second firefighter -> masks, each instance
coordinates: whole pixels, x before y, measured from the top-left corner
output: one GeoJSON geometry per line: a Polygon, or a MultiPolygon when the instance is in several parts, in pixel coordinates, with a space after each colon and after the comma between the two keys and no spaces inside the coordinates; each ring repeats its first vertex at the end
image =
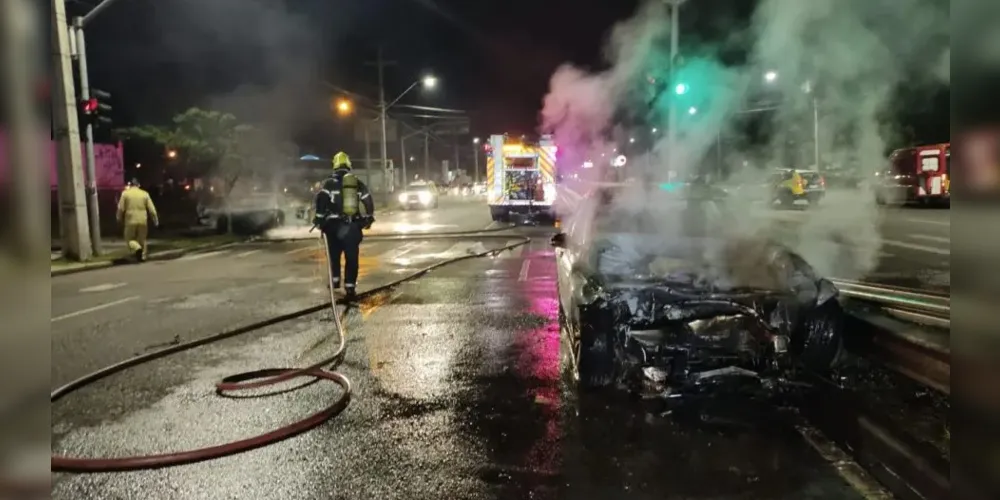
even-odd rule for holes
{"type": "Polygon", "coordinates": [[[341,254],[344,259],[344,270],[343,283],[347,299],[355,299],[359,267],[360,244],[363,238],[363,229],[370,228],[374,220],[374,204],[368,187],[352,173],[350,159],[346,153],[338,152],[333,159],[333,173],[323,184],[322,189],[316,194],[314,225],[322,231],[327,245],[333,288],[338,289],[341,284],[341,254]]]}

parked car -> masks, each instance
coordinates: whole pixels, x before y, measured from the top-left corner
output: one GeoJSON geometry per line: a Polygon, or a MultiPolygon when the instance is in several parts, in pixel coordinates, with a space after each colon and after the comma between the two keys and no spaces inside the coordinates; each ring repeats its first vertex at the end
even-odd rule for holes
{"type": "Polygon", "coordinates": [[[229,228],[229,217],[232,217],[232,225],[234,232],[242,234],[257,234],[276,227],[283,226],[285,222],[285,213],[281,206],[281,197],[276,194],[255,193],[244,196],[233,196],[229,204],[228,211],[224,202],[219,202],[211,206],[199,206],[199,224],[213,226],[220,235],[227,232],[229,228]]]}

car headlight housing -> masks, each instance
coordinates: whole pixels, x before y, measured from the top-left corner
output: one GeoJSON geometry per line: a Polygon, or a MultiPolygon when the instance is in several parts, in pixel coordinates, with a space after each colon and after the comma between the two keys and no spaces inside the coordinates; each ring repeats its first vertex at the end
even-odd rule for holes
{"type": "Polygon", "coordinates": [[[572,275],[572,281],[573,293],[575,301],[578,305],[590,305],[603,295],[603,289],[597,281],[589,278],[582,273],[575,271],[572,275]]]}
{"type": "Polygon", "coordinates": [[[432,199],[432,197],[431,193],[427,192],[422,192],[418,195],[421,203],[426,205],[431,203],[432,199]]]}
{"type": "Polygon", "coordinates": [[[407,194],[405,193],[403,193],[398,196],[399,203],[405,203],[407,200],[407,194]]]}

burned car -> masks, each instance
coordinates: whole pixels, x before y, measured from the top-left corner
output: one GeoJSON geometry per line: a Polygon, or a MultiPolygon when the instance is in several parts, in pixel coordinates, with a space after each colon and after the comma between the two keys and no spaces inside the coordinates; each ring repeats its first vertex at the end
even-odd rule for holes
{"type": "Polygon", "coordinates": [[[836,298],[838,292],[832,283],[817,276],[802,258],[785,248],[728,226],[734,220],[721,194],[714,191],[652,192],[636,186],[603,186],[586,195],[558,234],[551,238],[557,260],[561,328],[575,377],[582,390],[617,385],[673,396],[723,390],[728,387],[753,388],[768,392],[777,386],[795,385],[795,374],[803,369],[819,373],[831,369],[841,356],[843,313],[836,298]]]}

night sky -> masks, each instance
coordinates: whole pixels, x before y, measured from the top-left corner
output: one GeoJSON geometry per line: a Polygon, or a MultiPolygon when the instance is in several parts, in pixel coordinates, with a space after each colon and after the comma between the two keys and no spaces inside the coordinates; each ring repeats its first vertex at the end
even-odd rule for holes
{"type": "MultiPolygon", "coordinates": [[[[553,71],[565,61],[598,69],[602,65],[601,49],[611,25],[634,14],[638,0],[118,0],[87,27],[91,85],[113,93],[115,125],[164,122],[177,112],[193,105],[226,108],[244,119],[276,122],[304,150],[326,155],[339,148],[336,142],[348,137],[349,125],[329,111],[329,100],[336,94],[320,84],[324,81],[376,98],[377,72],[365,62],[373,61],[381,44],[387,59],[399,62],[386,72],[386,89],[390,99],[429,71],[439,78],[440,88],[432,93],[410,92],[402,102],[469,110],[473,135],[507,132],[533,133],[537,125],[537,115],[553,71]]],[[[681,45],[709,42],[739,45],[735,34],[746,28],[754,2],[746,0],[699,0],[684,8],[681,45]]],[[[927,140],[947,139],[947,104],[947,95],[937,97],[907,118],[927,140]]],[[[99,0],[67,0],[70,15],[84,13],[99,0]]],[[[926,104],[928,95],[915,97],[926,104]]]]}

